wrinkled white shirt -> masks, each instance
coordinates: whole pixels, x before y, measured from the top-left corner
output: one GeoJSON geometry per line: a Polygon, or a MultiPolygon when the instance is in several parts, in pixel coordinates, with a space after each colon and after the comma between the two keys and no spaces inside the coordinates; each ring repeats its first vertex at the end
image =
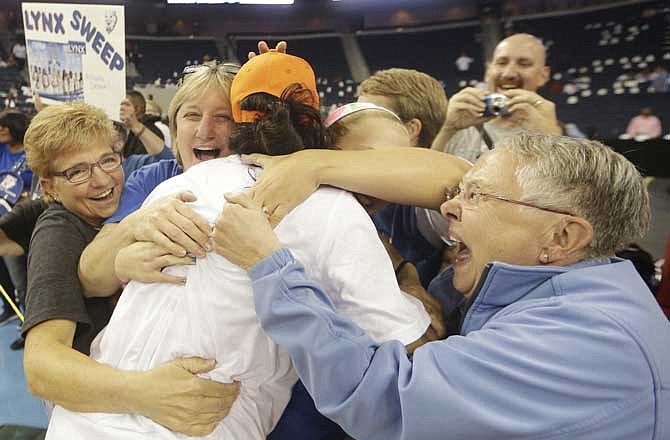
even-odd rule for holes
{"type": "MultiPolygon", "coordinates": [[[[172,274],[187,277],[187,285],[128,283],[108,325],[93,343],[90,355],[97,361],[123,370],[147,370],[178,357],[196,356],[217,361],[217,367],[205,376],[221,382],[241,381],[240,394],[227,416],[206,439],[264,439],[273,429],[289,400],[292,387],[297,379],[287,353],[276,345],[262,330],[255,313],[251,282],[246,272],[213,252],[192,265],[176,266],[166,269],[172,274]]],[[[283,246],[288,247],[305,265],[308,275],[328,292],[337,309],[351,318],[377,341],[399,340],[407,345],[423,335],[430,320],[422,305],[399,290],[391,263],[369,216],[350,193],[333,188],[319,190],[287,216],[274,230],[283,246]]],[[[252,176],[257,169],[242,164],[237,156],[203,162],[158,186],[142,205],[147,206],[164,197],[186,190],[192,191],[198,198],[190,206],[212,224],[225,204],[224,193],[242,191],[255,183],[252,176]]],[[[187,436],[174,433],[142,416],[127,414],[76,413],[57,406],[50,421],[47,439],[181,439],[187,436]]]]}

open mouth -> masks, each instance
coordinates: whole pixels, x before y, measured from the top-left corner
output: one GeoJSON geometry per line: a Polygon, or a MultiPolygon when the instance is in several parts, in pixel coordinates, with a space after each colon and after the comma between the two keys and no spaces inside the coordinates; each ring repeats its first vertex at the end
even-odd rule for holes
{"type": "Polygon", "coordinates": [[[457,252],[454,259],[454,264],[463,263],[470,259],[471,253],[469,247],[459,240],[453,237],[449,237],[450,241],[457,246],[457,252]]]}
{"type": "Polygon", "coordinates": [[[113,198],[114,190],[113,188],[110,189],[94,197],[90,197],[92,200],[100,202],[101,201],[107,201],[113,198]]]}
{"type": "Polygon", "coordinates": [[[496,88],[500,91],[505,91],[509,90],[522,88],[522,84],[518,83],[507,83],[505,84],[499,84],[496,88]]]}
{"type": "Polygon", "coordinates": [[[205,161],[217,158],[219,157],[221,150],[220,148],[205,148],[199,147],[201,148],[193,148],[193,151],[196,158],[201,161],[205,161]]]}

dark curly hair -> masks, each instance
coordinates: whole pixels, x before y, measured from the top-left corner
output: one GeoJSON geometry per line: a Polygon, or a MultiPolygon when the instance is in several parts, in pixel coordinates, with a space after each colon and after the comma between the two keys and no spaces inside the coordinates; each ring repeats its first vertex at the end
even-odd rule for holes
{"type": "Polygon", "coordinates": [[[241,110],[259,111],[263,115],[253,122],[238,124],[230,139],[230,149],[236,153],[243,154],[260,153],[273,156],[288,154],[305,149],[323,149],[324,135],[319,112],[311,106],[314,99],[311,92],[297,83],[290,85],[285,89],[280,98],[264,93],[257,93],[249,96],[241,102],[241,110]]]}

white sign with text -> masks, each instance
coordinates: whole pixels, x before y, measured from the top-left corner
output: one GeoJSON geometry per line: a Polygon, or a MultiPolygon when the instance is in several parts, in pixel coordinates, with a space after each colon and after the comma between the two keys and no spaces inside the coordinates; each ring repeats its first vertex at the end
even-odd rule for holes
{"type": "Polygon", "coordinates": [[[119,120],[119,103],[126,95],[124,6],[113,5],[63,4],[45,3],[22,3],[22,10],[30,81],[33,92],[38,93],[45,104],[75,101],[82,101],[103,109],[111,119],[119,120]]]}

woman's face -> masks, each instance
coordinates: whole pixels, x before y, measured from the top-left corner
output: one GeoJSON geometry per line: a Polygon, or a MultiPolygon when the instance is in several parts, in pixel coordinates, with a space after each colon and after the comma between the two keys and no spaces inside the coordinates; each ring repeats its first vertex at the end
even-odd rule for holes
{"type": "Polygon", "coordinates": [[[230,155],[229,138],[234,127],[229,98],[219,91],[210,89],[198,97],[185,101],[177,113],[176,118],[178,150],[185,170],[196,164],[207,160],[230,155]]]}
{"type": "MultiPolygon", "coordinates": [[[[114,214],[118,206],[123,187],[124,175],[121,165],[113,171],[105,172],[98,166],[94,166],[90,179],[78,184],[71,183],[63,176],[56,176],[41,178],[42,187],[68,210],[93,226],[99,225],[101,221],[114,214]]],[[[90,142],[85,150],[67,154],[54,160],[51,169],[55,172],[62,172],[76,165],[96,163],[113,152],[110,142],[106,140],[90,142]]]]}
{"type": "MultiPolygon", "coordinates": [[[[497,261],[510,264],[528,266],[541,264],[539,257],[545,244],[553,235],[552,226],[558,214],[551,213],[510,203],[495,199],[483,199],[479,201],[468,201],[463,194],[444,202],[440,210],[449,222],[449,236],[458,243],[458,251],[452,265],[454,271],[453,286],[466,296],[472,294],[479,282],[487,264],[497,261]]],[[[517,180],[516,173],[518,165],[513,154],[507,151],[495,149],[481,156],[470,171],[463,178],[461,184],[466,192],[471,191],[492,194],[516,200],[523,200],[523,191],[517,180]]]]}

